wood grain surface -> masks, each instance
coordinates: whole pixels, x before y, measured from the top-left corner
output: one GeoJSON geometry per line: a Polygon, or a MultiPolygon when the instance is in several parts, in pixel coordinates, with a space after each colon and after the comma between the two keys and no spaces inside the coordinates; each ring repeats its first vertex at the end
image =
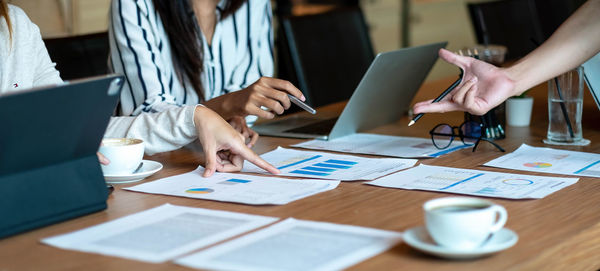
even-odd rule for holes
{"type": "MultiPolygon", "coordinates": [[[[425,201],[454,194],[393,189],[365,185],[360,182],[344,182],[336,189],[280,206],[257,206],[129,192],[121,189],[131,185],[118,185],[108,200],[108,209],[82,217],[0,240],[0,270],[187,270],[172,263],[152,264],[118,258],[58,249],[40,244],[39,239],[85,228],[167,203],[179,205],[287,218],[293,218],[355,225],[395,231],[401,231],[424,224],[422,206],[425,201]]],[[[486,258],[464,261],[453,261],[440,259],[420,253],[403,244],[352,267],[355,270],[597,270],[600,266],[600,179],[583,177],[578,183],[541,199],[523,200],[490,199],[508,209],[509,218],[506,226],[519,234],[519,241],[514,247],[486,258]]],[[[534,114],[531,127],[519,128],[507,127],[507,138],[496,141],[510,153],[523,143],[535,146],[544,146],[542,140],[546,135],[547,124],[546,85],[542,84],[529,93],[535,97],[534,114]]],[[[480,166],[485,162],[503,155],[490,144],[483,142],[475,153],[465,149],[434,159],[423,159],[419,162],[425,164],[504,172],[517,172],[480,166]]],[[[409,120],[406,116],[396,123],[377,128],[370,132],[395,135],[428,137],[428,131],[437,124],[443,122],[458,126],[462,122],[463,114],[455,112],[443,114],[427,114],[411,128],[406,127],[409,120]]],[[[202,154],[189,148],[178,150],[145,158],[162,162],[165,168],[143,182],[192,171],[202,162],[202,154]]],[[[598,109],[586,91],[583,113],[584,137],[591,140],[591,145],[583,147],[561,147],[565,149],[600,153],[600,126],[598,109]]],[[[260,154],[281,146],[288,146],[304,140],[267,137],[261,137],[255,149],[260,154]]],[[[415,101],[433,98],[451,82],[450,78],[425,84],[419,92],[415,101]]],[[[343,105],[338,104],[319,109],[325,111],[339,111],[343,105]]],[[[523,174],[544,175],[533,172],[518,172],[523,174]]]]}

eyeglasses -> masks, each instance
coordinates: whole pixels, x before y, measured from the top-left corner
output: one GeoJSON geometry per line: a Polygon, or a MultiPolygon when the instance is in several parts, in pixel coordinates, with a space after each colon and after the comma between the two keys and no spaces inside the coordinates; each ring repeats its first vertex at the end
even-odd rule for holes
{"type": "Polygon", "coordinates": [[[480,123],[473,121],[466,121],[458,127],[445,124],[440,124],[436,126],[429,132],[431,136],[434,146],[439,149],[444,149],[449,147],[455,137],[459,137],[465,145],[474,145],[472,152],[474,152],[481,141],[486,141],[492,144],[502,152],[506,151],[493,141],[483,136],[484,126],[480,123]]]}

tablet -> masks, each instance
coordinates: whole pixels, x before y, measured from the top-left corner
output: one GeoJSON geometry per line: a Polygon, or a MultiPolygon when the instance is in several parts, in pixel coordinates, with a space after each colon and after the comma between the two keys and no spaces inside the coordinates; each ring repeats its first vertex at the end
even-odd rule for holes
{"type": "Polygon", "coordinates": [[[123,77],[118,75],[109,75],[70,82],[60,85],[12,92],[0,95],[0,191],[4,192],[0,200],[0,238],[20,232],[100,210],[105,209],[108,192],[96,154],[109,120],[116,107],[123,82],[123,77]]]}

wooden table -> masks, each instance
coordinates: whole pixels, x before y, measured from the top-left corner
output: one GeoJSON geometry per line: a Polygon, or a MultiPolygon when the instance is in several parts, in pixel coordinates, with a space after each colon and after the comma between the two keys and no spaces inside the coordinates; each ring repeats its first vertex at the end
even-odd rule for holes
{"type": "MultiPolygon", "coordinates": [[[[187,269],[172,263],[153,264],[59,249],[40,244],[39,239],[85,228],[167,203],[195,207],[232,211],[285,218],[291,217],[302,219],[348,224],[395,231],[401,231],[424,224],[421,204],[433,198],[452,196],[452,194],[384,188],[366,185],[359,182],[344,182],[336,189],[281,206],[255,206],[130,192],[122,190],[126,185],[119,185],[108,201],[108,209],[104,211],[0,240],[0,270],[182,270],[187,269]]],[[[600,178],[581,178],[578,183],[541,199],[533,200],[516,200],[492,199],[508,209],[509,218],[506,226],[519,234],[519,241],[514,247],[489,257],[470,261],[452,261],[435,258],[418,252],[403,244],[351,268],[359,270],[543,270],[549,269],[566,270],[594,270],[600,268],[600,178]]],[[[507,127],[507,139],[496,141],[510,152],[525,143],[535,146],[543,146],[542,139],[546,136],[547,113],[544,84],[531,92],[536,98],[532,127],[522,128],[507,127]]],[[[468,148],[434,159],[420,160],[425,164],[508,172],[514,171],[483,167],[479,165],[503,154],[484,141],[474,154],[468,148]]],[[[430,129],[442,121],[454,125],[462,123],[462,113],[433,114],[427,115],[411,128],[406,127],[409,118],[404,118],[397,123],[378,128],[371,132],[398,135],[427,137],[430,129]]],[[[163,163],[165,169],[144,181],[149,181],[194,170],[203,157],[191,150],[183,149],[148,157],[163,163]]],[[[600,125],[597,121],[599,113],[589,94],[584,104],[584,137],[592,141],[591,146],[564,148],[580,151],[600,153],[600,125]]],[[[287,146],[303,140],[262,137],[255,148],[259,154],[273,149],[277,146],[287,146]]],[[[453,80],[449,79],[425,84],[415,99],[417,101],[433,97],[453,80]]],[[[340,105],[334,105],[323,110],[339,110],[340,105]]],[[[536,175],[533,171],[520,173],[536,175]]]]}

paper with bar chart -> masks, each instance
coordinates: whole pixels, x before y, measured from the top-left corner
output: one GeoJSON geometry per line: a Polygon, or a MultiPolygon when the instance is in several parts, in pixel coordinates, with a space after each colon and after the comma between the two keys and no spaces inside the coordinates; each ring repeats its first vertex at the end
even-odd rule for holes
{"type": "Polygon", "coordinates": [[[407,137],[384,135],[358,133],[331,140],[326,141],[322,140],[313,140],[293,145],[291,147],[320,150],[324,150],[348,153],[364,154],[406,158],[434,158],[460,149],[472,147],[464,144],[459,139],[452,142],[448,148],[440,150],[433,145],[431,138],[425,138],[407,137]]]}
{"type": "Polygon", "coordinates": [[[402,237],[401,233],[370,228],[329,223],[300,220],[290,218],[271,226],[205,250],[176,260],[175,263],[189,267],[210,270],[216,270],[273,271],[277,270],[298,271],[342,270],[387,250],[400,242],[402,237]]]}
{"type": "Polygon", "coordinates": [[[244,214],[240,213],[194,208],[166,204],[157,207],[94,226],[70,233],[43,239],[42,243],[65,249],[102,254],[154,263],[162,262],[205,246],[219,242],[240,234],[266,225],[275,222],[278,218],[244,214]]]}
{"type": "Polygon", "coordinates": [[[366,184],[385,187],[418,190],[463,194],[476,196],[493,197],[515,199],[533,199],[542,198],[577,182],[578,178],[564,178],[537,176],[495,172],[423,165],[422,164],[416,167],[384,177],[366,184]]]}
{"type": "Polygon", "coordinates": [[[199,167],[191,172],[179,175],[169,177],[127,188],[126,190],[148,193],[220,201],[257,205],[272,204],[277,205],[281,205],[322,192],[335,189],[340,181],[327,182],[311,179],[289,179],[273,177],[257,176],[227,173],[216,173],[212,176],[207,178],[202,177],[203,167],[199,167]]]}
{"type": "MultiPolygon", "coordinates": [[[[289,149],[279,147],[275,150],[261,155],[263,159],[272,164],[280,170],[282,176],[289,176],[328,179],[347,181],[356,180],[372,180],[391,173],[414,166],[417,160],[413,159],[383,158],[369,158],[346,155],[332,154],[323,152],[305,151],[289,149]]],[[[250,163],[245,163],[242,172],[265,173],[267,172],[250,163]]]]}
{"type": "Polygon", "coordinates": [[[483,164],[486,166],[511,169],[538,172],[569,175],[584,176],[600,178],[600,154],[572,151],[549,148],[535,147],[523,144],[515,151],[483,164]]]}

